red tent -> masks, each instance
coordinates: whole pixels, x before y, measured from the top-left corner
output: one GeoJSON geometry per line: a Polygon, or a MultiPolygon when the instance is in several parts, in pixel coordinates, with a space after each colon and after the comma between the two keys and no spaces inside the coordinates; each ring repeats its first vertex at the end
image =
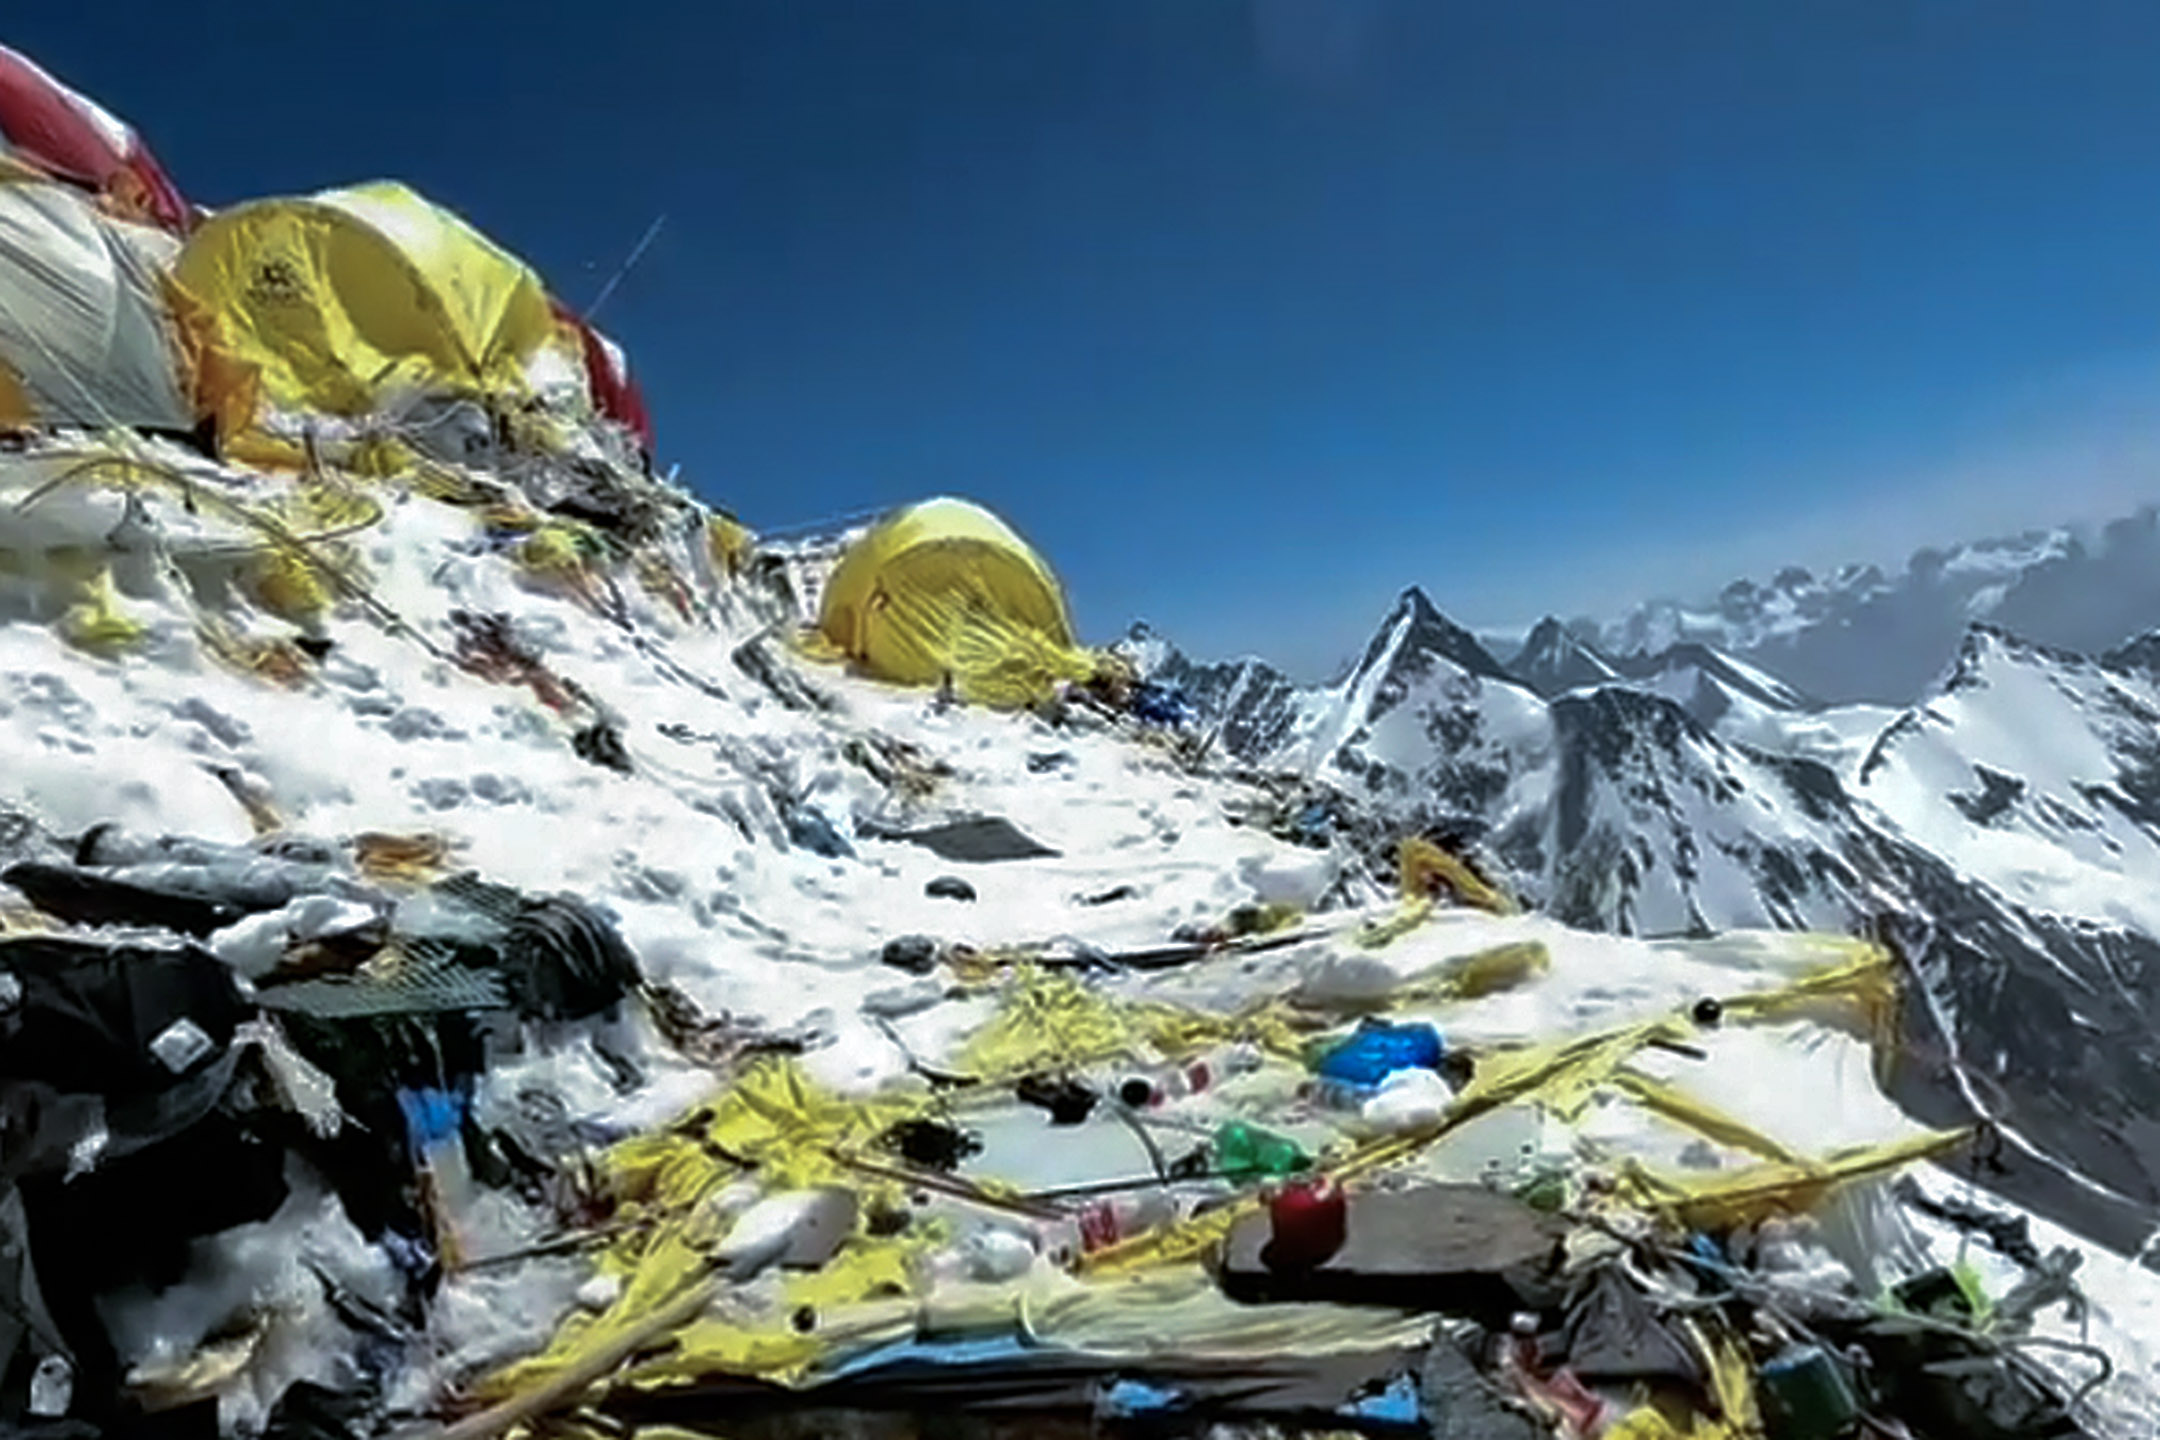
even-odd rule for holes
{"type": "Polygon", "coordinates": [[[654,430],[642,393],[630,372],[624,352],[558,300],[552,303],[557,318],[574,327],[580,336],[588,376],[591,399],[600,414],[626,427],[637,436],[648,459],[654,454],[654,430]]]}
{"type": "Polygon", "coordinates": [[[184,234],[192,221],[192,209],[132,128],[86,97],[64,85],[26,57],[0,45],[0,155],[100,193],[123,212],[184,234]]]}

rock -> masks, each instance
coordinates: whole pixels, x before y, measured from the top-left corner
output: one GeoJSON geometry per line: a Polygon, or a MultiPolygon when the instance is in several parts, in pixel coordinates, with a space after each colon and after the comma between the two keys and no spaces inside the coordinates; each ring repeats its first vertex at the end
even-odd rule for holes
{"type": "MultiPolygon", "coordinates": [[[[938,956],[938,943],[930,937],[917,935],[894,938],[884,946],[880,958],[883,964],[916,975],[928,975],[936,969],[938,956]]],[[[971,890],[966,898],[974,898],[971,890]]],[[[932,888],[928,893],[937,894],[932,888]]]]}
{"type": "Polygon", "coordinates": [[[925,895],[934,898],[943,898],[971,902],[977,899],[977,893],[974,887],[964,879],[952,876],[942,876],[929,881],[925,887],[925,895]]]}

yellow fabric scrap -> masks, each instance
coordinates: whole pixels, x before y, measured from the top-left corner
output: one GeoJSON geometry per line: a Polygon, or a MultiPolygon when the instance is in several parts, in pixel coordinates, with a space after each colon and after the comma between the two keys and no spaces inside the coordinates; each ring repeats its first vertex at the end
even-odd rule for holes
{"type": "Polygon", "coordinates": [[[1866,941],[1841,937],[1810,937],[1832,961],[1777,990],[1733,997],[1722,1002],[1728,1020],[1778,1022],[1806,1019],[1849,1033],[1885,1051],[1895,1043],[1899,992],[1897,966],[1888,949],[1866,941]]]}
{"type": "Polygon", "coordinates": [[[1005,1080],[1040,1071],[1078,1068],[1117,1059],[1181,1058],[1219,1044],[1250,1043],[1290,1060],[1302,1055],[1301,1034],[1293,1011],[1282,1002],[1268,1001],[1227,1016],[1160,1002],[1122,1001],[1101,994],[1068,975],[1023,965],[1009,978],[1000,1012],[971,1038],[961,1054],[960,1069],[988,1080],[1005,1080]]]}
{"type": "Polygon", "coordinates": [[[625,1383],[647,1389],[686,1384],[712,1374],[751,1374],[782,1384],[797,1384],[843,1335],[849,1344],[899,1338],[914,1331],[912,1308],[883,1315],[850,1316],[851,1309],[873,1301],[902,1299],[915,1294],[914,1261],[947,1238],[937,1227],[925,1226],[897,1238],[852,1240],[820,1269],[784,1279],[781,1302],[754,1320],[709,1314],[678,1331],[671,1352],[628,1371],[625,1383]],[[793,1315],[806,1307],[818,1319],[815,1330],[805,1333],[794,1328],[793,1315]]]}
{"type": "Polygon", "coordinates": [[[59,626],[61,635],[68,643],[91,653],[110,656],[134,645],[148,633],[146,626],[122,612],[109,570],[102,569],[89,582],[82,597],[63,614],[59,626]]]}
{"type": "Polygon", "coordinates": [[[1939,1156],[1969,1141],[1969,1130],[1928,1132],[1883,1144],[1843,1149],[1820,1159],[1768,1164],[1706,1178],[1656,1176],[1640,1165],[1629,1165],[1622,1177],[1619,1197],[1636,1208],[1667,1216],[1675,1224],[1691,1230],[1719,1230],[1755,1223],[1771,1215],[1813,1212],[1832,1191],[1848,1183],[1939,1156]]]}
{"type": "Polygon", "coordinates": [[[1447,894],[1470,906],[1503,916],[1521,913],[1514,899],[1478,876],[1465,861],[1422,837],[1410,836],[1402,840],[1399,851],[1399,878],[1401,893],[1406,900],[1432,897],[1437,892],[1447,894]]]}
{"type": "Polygon", "coordinates": [[[751,532],[731,516],[716,513],[707,523],[707,543],[709,556],[720,572],[730,577],[739,576],[747,564],[754,544],[751,532]]]}
{"type": "Polygon", "coordinates": [[[1144,1042],[1131,1023],[1110,1000],[1068,976],[1025,966],[1011,977],[1000,1012],[968,1041],[960,1058],[961,1070],[994,1081],[1048,1069],[1069,1069],[1119,1058],[1142,1058],[1144,1042]]]}
{"type": "Polygon", "coordinates": [[[1631,1070],[1621,1069],[1612,1074],[1613,1087],[1648,1109],[1682,1125],[1727,1148],[1749,1152],[1761,1158],[1784,1164],[1804,1164],[1802,1157],[1778,1141],[1675,1086],[1631,1070]]]}

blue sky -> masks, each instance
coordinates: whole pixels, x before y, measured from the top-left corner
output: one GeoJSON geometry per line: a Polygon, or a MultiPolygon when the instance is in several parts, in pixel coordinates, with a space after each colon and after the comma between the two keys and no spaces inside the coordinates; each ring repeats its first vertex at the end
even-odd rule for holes
{"type": "Polygon", "coordinates": [[[2160,7],[2142,0],[2074,4],[1537,0],[718,0],[714,5],[110,0],[98,6],[13,6],[0,35],[137,123],[188,192],[210,204],[384,176],[406,179],[529,257],[572,302],[589,301],[657,214],[666,228],[599,317],[629,348],[654,404],[664,459],[754,524],[779,527],[948,491],[1008,514],[1064,572],[1089,638],[1108,639],[1139,615],[1201,652],[1256,649],[1314,671],[1356,646],[1399,587],[1415,580],[1466,622],[1505,625],[1704,587],[1776,563],[1899,558],[1917,543],[2125,506],[2149,494],[2160,453],[2160,7]]]}

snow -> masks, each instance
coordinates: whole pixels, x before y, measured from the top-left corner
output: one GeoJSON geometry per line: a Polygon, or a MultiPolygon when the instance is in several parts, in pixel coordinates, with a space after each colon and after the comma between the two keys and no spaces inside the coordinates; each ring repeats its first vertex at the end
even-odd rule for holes
{"type": "MultiPolygon", "coordinates": [[[[740,586],[700,581],[707,622],[688,621],[625,580],[624,623],[521,577],[509,557],[476,549],[473,513],[395,491],[361,544],[372,595],[406,627],[395,630],[347,603],[324,626],[335,647],[316,673],[291,690],[230,669],[204,651],[193,601],[153,565],[122,582],[122,607],[152,633],[139,653],[98,660],[69,648],[25,596],[0,625],[0,738],[12,760],[0,793],[65,836],[113,819],[132,830],[244,842],[256,828],[232,786],[205,766],[227,767],[294,832],[336,839],[367,831],[444,833],[463,867],[534,892],[578,892],[610,909],[653,980],[675,983],[707,1009],[813,1037],[804,1067],[822,1084],[859,1094],[900,1080],[910,1059],[945,1059],[990,1014],[990,1000],[948,998],[877,962],[885,941],[914,933],[986,947],[1072,936],[1109,950],[1150,944],[1253,899],[1316,903],[1348,856],[1293,848],[1230,818],[1246,789],[1222,774],[1189,774],[1167,749],[1125,729],[935,706],[928,697],[782,657],[831,707],[791,710],[731,662],[737,647],[771,631],[770,610],[740,586]],[[445,662],[455,608],[506,612],[551,665],[621,719],[632,775],[588,763],[527,689],[487,682],[445,662]],[[903,841],[863,838],[856,821],[898,818],[893,797],[848,752],[862,744],[905,746],[938,768],[923,815],[1001,815],[1058,854],[993,864],[954,863],[903,841]],[[818,804],[856,851],[837,860],[787,844],[780,812],[794,802],[818,804]],[[979,895],[966,903],[926,895],[927,882],[961,875],[979,895]],[[1095,906],[1081,900],[1124,885],[1128,897],[1095,906]]],[[[1124,992],[1224,1006],[1373,961],[1403,975],[1489,945],[1535,938],[1551,949],[1552,970],[1531,985],[1430,1012],[1455,1040],[1483,1045],[1552,1039],[1670,1013],[1702,995],[1773,986],[1819,955],[1804,938],[1744,934],[1683,946],[1580,933],[1545,919],[1447,913],[1377,956],[1335,938],[1119,984],[1124,992]]],[[[1309,767],[1350,746],[1410,776],[1457,757],[1436,736],[1436,718],[1474,711],[1477,752],[1506,770],[1510,814],[1543,811],[1556,785],[1552,712],[1533,695],[1432,656],[1396,704],[1371,714],[1413,628],[1407,613],[1374,662],[1307,710],[1299,745],[1309,767]]],[[[1654,1056],[1644,1066],[1803,1150],[1889,1138],[1913,1129],[1874,1088],[1865,1047],[1831,1032],[1734,1029],[1705,1036],[1706,1062],[1654,1056]]],[[[1654,879],[1631,899],[1638,931],[1681,931],[1704,913],[1760,925],[1835,917],[1769,913],[1737,848],[1748,832],[1804,833],[1806,822],[1748,760],[1714,740],[1657,781],[1678,797],[1667,831],[1644,841],[1654,879]],[[1695,848],[1693,877],[1681,882],[1669,834],[1695,848]],[[1712,799],[1715,782],[1738,776],[1740,801],[1712,799]]],[[[232,1399],[230,1423],[258,1421],[278,1379],[316,1374],[318,1317],[275,1257],[273,1237],[299,1234],[357,1287],[378,1281],[333,1203],[305,1186],[267,1227],[218,1238],[220,1284],[291,1294],[280,1359],[232,1399]]],[[[618,1135],[662,1124],[720,1083],[633,1024],[649,1083],[622,1096],[584,1046],[544,1044],[485,1080],[479,1106],[505,1105],[529,1082],[554,1090],[578,1122],[618,1135]]],[[[487,1363],[545,1334],[588,1277],[574,1265],[549,1264],[519,1282],[484,1273],[448,1285],[435,1337],[446,1375],[487,1363]]],[[[2026,726],[2059,713],[2064,693],[2030,676],[1991,673],[1987,696],[1949,697],[1933,720],[2048,786],[2071,786],[2106,757],[2089,745],[2016,749],[2026,726]]],[[[193,1284],[125,1304],[133,1354],[154,1360],[215,1330],[233,1296],[193,1284]]],[[[276,938],[353,922],[350,907],[301,905],[224,932],[216,947],[241,970],[259,971],[276,938]]],[[[1922,743],[1878,782],[1877,802],[1927,825],[1948,823],[1922,802],[1952,762],[1922,743]]],[[[1590,1129],[1598,1145],[1674,1165],[1691,1137],[1660,1123],[1601,1114],[1590,1129]]],[[[136,518],[152,535],[224,538],[165,491],[144,490],[136,518]]],[[[109,531],[118,510],[87,502],[48,513],[41,545],[86,543],[109,531]]],[[[1518,1146],[1522,1119],[1495,1120],[1433,1163],[1460,1168],[1518,1146]]],[[[1843,757],[1879,715],[1831,711],[1793,729],[1843,757]]],[[[226,494],[262,502],[279,486],[170,453],[160,458],[226,494]]],[[[1629,790],[1600,783],[1590,814],[1624,836],[1646,831],[1629,790]]],[[[0,504],[13,504],[44,470],[0,464],[0,504]]],[[[270,617],[235,609],[241,624],[272,634],[270,617]]],[[[1996,861],[1963,833],[1961,858],[1996,861]]],[[[507,1245],[515,1215],[486,1220],[507,1245]]],[[[2160,1304],[2129,1285],[2123,1307],[2160,1304]]]]}

